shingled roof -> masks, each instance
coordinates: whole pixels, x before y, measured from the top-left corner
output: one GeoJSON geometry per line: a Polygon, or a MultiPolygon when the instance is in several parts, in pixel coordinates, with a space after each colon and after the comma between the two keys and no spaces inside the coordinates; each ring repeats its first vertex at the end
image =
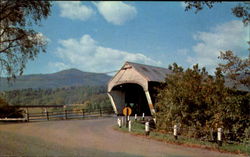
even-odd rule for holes
{"type": "Polygon", "coordinates": [[[165,80],[167,74],[169,74],[172,72],[168,69],[159,67],[148,65],[136,63],[130,62],[125,62],[128,64],[132,66],[140,73],[149,81],[162,82],[165,80]]]}
{"type": "Polygon", "coordinates": [[[145,91],[148,90],[148,82],[164,82],[166,75],[171,73],[171,71],[165,68],[158,67],[154,66],[141,64],[130,62],[126,62],[122,67],[110,81],[109,80],[108,87],[108,92],[110,92],[114,86],[115,86],[126,83],[132,83],[141,85],[144,89],[145,91]]]}

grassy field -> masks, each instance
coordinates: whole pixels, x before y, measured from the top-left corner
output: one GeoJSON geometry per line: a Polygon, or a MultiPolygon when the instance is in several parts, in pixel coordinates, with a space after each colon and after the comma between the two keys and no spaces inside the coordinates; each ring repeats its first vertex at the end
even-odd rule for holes
{"type": "MultiPolygon", "coordinates": [[[[216,151],[225,152],[235,153],[239,154],[243,154],[247,156],[250,155],[250,146],[248,142],[248,144],[244,143],[238,144],[240,143],[229,144],[225,142],[219,147],[217,143],[213,143],[208,141],[203,141],[198,139],[185,137],[186,136],[178,136],[178,139],[176,140],[173,135],[169,134],[167,134],[155,131],[156,130],[151,130],[149,136],[146,136],[149,138],[174,144],[183,145],[191,147],[196,147],[203,148],[216,151]]],[[[131,127],[132,129],[130,133],[134,135],[145,136],[144,126],[145,125],[138,122],[132,121],[131,127]]],[[[117,125],[113,127],[117,130],[125,132],[128,132],[128,128],[127,128],[124,126],[120,128],[117,125]]]]}

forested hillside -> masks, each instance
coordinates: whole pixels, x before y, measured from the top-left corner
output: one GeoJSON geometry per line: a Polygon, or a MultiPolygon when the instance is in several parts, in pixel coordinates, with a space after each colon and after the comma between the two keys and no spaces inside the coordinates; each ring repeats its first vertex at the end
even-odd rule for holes
{"type": "Polygon", "coordinates": [[[38,74],[28,75],[18,76],[15,81],[7,82],[9,81],[5,78],[0,78],[0,91],[7,91],[23,89],[31,88],[34,89],[39,89],[58,88],[76,86],[105,86],[111,77],[105,74],[99,73],[95,73],[83,72],[77,69],[67,69],[69,70],[64,70],[56,73],[48,74],[38,74]]]}
{"type": "Polygon", "coordinates": [[[2,97],[4,97],[10,105],[18,106],[21,105],[23,106],[28,105],[64,105],[81,104],[87,107],[88,108],[111,107],[108,97],[106,94],[106,87],[104,86],[79,86],[81,87],[71,86],[73,87],[68,87],[53,89],[32,89],[32,88],[20,90],[16,90],[3,92],[1,93],[2,97]]]}

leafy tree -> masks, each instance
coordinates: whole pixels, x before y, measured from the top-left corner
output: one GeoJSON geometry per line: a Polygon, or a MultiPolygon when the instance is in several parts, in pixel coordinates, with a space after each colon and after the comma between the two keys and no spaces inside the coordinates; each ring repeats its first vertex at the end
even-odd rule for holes
{"type": "Polygon", "coordinates": [[[234,82],[234,86],[236,87],[240,85],[243,85],[247,87],[250,92],[250,53],[248,57],[248,58],[243,59],[235,55],[234,54],[232,51],[229,50],[225,52],[221,52],[219,58],[220,59],[226,62],[227,63],[221,64],[223,63],[219,64],[219,66],[222,70],[225,75],[227,76],[234,82]]]}
{"type": "Polygon", "coordinates": [[[49,1],[45,1],[39,0],[35,1],[25,0],[10,0],[12,1],[5,0],[1,0],[0,3],[0,50],[0,76],[5,74],[9,78],[14,78],[18,74],[22,74],[25,67],[26,63],[29,59],[33,60],[37,55],[41,51],[45,52],[45,48],[46,42],[42,34],[33,30],[32,27],[35,23],[35,25],[39,24],[41,20],[48,17],[50,13],[50,9],[51,5],[49,1]]]}
{"type": "Polygon", "coordinates": [[[14,108],[10,106],[9,105],[4,99],[0,97],[0,118],[16,118],[23,117],[22,112],[23,111],[16,108],[14,108]]]}
{"type": "Polygon", "coordinates": [[[210,129],[216,129],[219,127],[223,127],[225,131],[230,132],[227,136],[227,139],[241,141],[246,137],[245,131],[250,127],[249,99],[250,94],[248,92],[240,91],[226,87],[224,77],[221,68],[217,68],[214,76],[209,76],[205,68],[200,69],[197,64],[191,69],[184,70],[176,64],[168,67],[174,72],[167,76],[158,93],[156,107],[156,115],[157,121],[156,125],[159,130],[164,130],[168,131],[175,123],[182,127],[188,129],[188,131],[183,131],[183,135],[208,138],[210,129]],[[195,131],[190,130],[189,128],[195,129],[195,131]]]}
{"type": "MultiPolygon", "coordinates": [[[[247,26],[249,24],[250,20],[250,2],[242,2],[232,8],[232,14],[238,18],[241,18],[243,23],[247,26]]],[[[186,1],[186,6],[185,11],[187,11],[193,8],[196,9],[195,12],[196,13],[197,13],[203,9],[204,7],[208,7],[209,9],[213,8],[213,6],[217,3],[221,3],[221,1],[186,1]]]]}

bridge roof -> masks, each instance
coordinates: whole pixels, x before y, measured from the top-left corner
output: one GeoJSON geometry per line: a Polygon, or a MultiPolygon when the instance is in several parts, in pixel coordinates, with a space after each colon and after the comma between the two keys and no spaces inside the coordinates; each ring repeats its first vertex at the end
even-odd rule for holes
{"type": "Polygon", "coordinates": [[[141,85],[144,89],[145,91],[148,90],[148,82],[152,81],[153,82],[163,82],[165,79],[166,75],[171,73],[172,72],[168,69],[154,66],[141,64],[137,63],[130,62],[126,62],[122,67],[116,74],[109,82],[108,87],[108,92],[110,92],[114,86],[115,86],[126,83],[133,83],[141,85]]]}
{"type": "Polygon", "coordinates": [[[128,64],[132,66],[141,74],[149,81],[161,82],[165,80],[166,76],[166,75],[171,73],[171,70],[165,68],[159,67],[148,65],[136,63],[130,62],[125,62],[128,64]]]}

